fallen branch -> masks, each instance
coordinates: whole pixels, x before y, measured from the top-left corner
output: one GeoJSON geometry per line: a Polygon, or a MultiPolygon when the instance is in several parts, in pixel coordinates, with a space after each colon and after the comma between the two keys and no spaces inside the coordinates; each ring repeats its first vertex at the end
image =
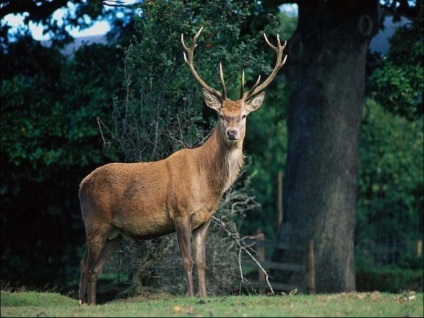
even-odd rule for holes
{"type": "MultiPolygon", "coordinates": [[[[256,264],[260,270],[264,273],[265,277],[265,279],[270,290],[272,295],[276,295],[275,294],[271,285],[269,281],[269,277],[267,272],[266,271],[262,266],[259,261],[255,258],[249,250],[251,247],[249,246],[242,240],[237,232],[233,232],[229,230],[224,222],[215,216],[213,216],[212,219],[213,222],[221,227],[234,242],[239,246],[240,250],[243,250],[256,264]]],[[[241,265],[239,264],[240,273],[242,281],[243,283],[245,280],[243,276],[241,265]]]]}

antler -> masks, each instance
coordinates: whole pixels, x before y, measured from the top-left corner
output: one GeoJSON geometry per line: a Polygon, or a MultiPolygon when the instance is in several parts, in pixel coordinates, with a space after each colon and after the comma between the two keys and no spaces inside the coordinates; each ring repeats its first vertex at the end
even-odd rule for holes
{"type": "Polygon", "coordinates": [[[222,68],[222,64],[220,62],[220,78],[222,86],[223,93],[219,92],[208,85],[206,83],[199,75],[195,69],[193,63],[194,51],[197,46],[197,40],[201,33],[204,27],[201,27],[193,39],[192,47],[187,47],[184,41],[184,34],[181,34],[181,42],[185,52],[183,52],[184,56],[184,61],[188,66],[191,72],[194,77],[199,83],[203,88],[213,95],[222,100],[224,100],[227,98],[223,72],[222,68]]]}
{"type": "Polygon", "coordinates": [[[282,46],[280,42],[279,35],[277,35],[277,43],[278,41],[277,47],[271,44],[267,37],[265,33],[264,36],[265,40],[270,47],[276,51],[277,55],[276,63],[272,72],[266,80],[259,86],[261,76],[259,76],[256,82],[251,89],[247,92],[243,94],[244,88],[244,71],[242,75],[241,93],[240,98],[246,100],[253,97],[258,94],[262,91],[270,84],[277,74],[280,69],[285,63],[287,59],[287,55],[283,58],[283,51],[286,46],[287,42],[286,40],[282,46]]]}

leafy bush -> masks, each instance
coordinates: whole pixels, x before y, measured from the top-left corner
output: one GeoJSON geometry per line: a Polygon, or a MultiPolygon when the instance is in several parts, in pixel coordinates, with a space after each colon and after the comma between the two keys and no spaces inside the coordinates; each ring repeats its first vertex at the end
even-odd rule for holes
{"type": "Polygon", "coordinates": [[[424,110],[423,93],[424,89],[424,65],[422,57],[424,54],[424,46],[423,37],[424,31],[423,22],[424,6],[423,2],[419,2],[417,11],[418,15],[414,17],[412,23],[409,23],[399,28],[390,40],[390,49],[387,57],[377,59],[376,67],[368,79],[368,87],[370,95],[392,113],[400,115],[411,120],[415,120],[424,114],[424,110]]]}
{"type": "Polygon", "coordinates": [[[422,57],[424,50],[423,41],[423,2],[417,4],[417,14],[412,22],[398,29],[390,41],[390,49],[388,55],[384,57],[374,55],[374,61],[368,65],[371,69],[367,82],[369,95],[372,99],[367,99],[361,133],[359,185],[357,208],[356,242],[357,290],[371,290],[396,291],[409,288],[422,291],[423,281],[422,275],[423,265],[423,258],[417,256],[416,242],[423,239],[424,213],[423,138],[423,64],[422,57]]]}
{"type": "Polygon", "coordinates": [[[84,236],[78,202],[78,185],[83,176],[96,166],[117,157],[111,152],[105,154],[101,146],[101,138],[98,133],[96,118],[112,107],[112,92],[117,92],[121,79],[121,70],[115,66],[121,58],[118,50],[98,45],[83,47],[69,60],[53,48],[47,48],[27,36],[1,49],[1,67],[2,71],[1,90],[1,178],[2,280],[10,280],[12,284],[26,284],[38,286],[61,284],[62,286],[78,274],[78,247],[84,236]]]}
{"type": "Polygon", "coordinates": [[[423,135],[423,119],[412,121],[388,111],[371,99],[367,100],[361,134],[359,189],[357,208],[356,243],[355,243],[357,287],[358,291],[370,291],[374,290],[396,292],[405,289],[422,290],[422,280],[423,258],[417,256],[416,248],[417,240],[422,239],[423,217],[423,135]]]}
{"type": "Polygon", "coordinates": [[[357,205],[357,214],[356,241],[359,247],[365,241],[370,241],[375,243],[396,242],[407,242],[422,239],[422,230],[424,223],[423,213],[424,209],[423,187],[424,177],[422,168],[424,152],[423,147],[423,123],[422,118],[415,121],[409,121],[399,116],[389,113],[373,100],[367,100],[361,134],[359,185],[359,193],[357,205]]]}
{"type": "Polygon", "coordinates": [[[396,268],[370,269],[360,268],[356,270],[356,281],[357,291],[381,291],[395,293],[407,290],[411,290],[419,292],[423,292],[423,271],[419,270],[403,269],[394,267],[396,268]]]}

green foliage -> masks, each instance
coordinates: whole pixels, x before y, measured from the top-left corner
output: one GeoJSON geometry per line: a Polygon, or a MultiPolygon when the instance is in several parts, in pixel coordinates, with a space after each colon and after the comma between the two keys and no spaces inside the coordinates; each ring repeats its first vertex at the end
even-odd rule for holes
{"type": "Polygon", "coordinates": [[[53,50],[44,50],[29,39],[25,38],[21,42],[9,47],[7,53],[2,55],[2,68],[4,75],[1,85],[2,100],[1,135],[2,152],[6,152],[13,163],[17,166],[22,165],[24,160],[29,160],[34,168],[40,165],[40,160],[48,166],[52,163],[60,150],[52,148],[45,151],[46,142],[41,141],[42,136],[50,137],[56,135],[57,139],[61,137],[63,120],[57,120],[61,116],[55,101],[57,97],[52,89],[53,83],[58,83],[61,65],[59,53],[53,50]],[[51,61],[44,68],[41,62],[47,60],[51,61]],[[16,72],[21,66],[25,73],[16,72]],[[22,54],[29,55],[29,59],[22,58],[22,54]],[[47,116],[50,112],[56,116],[47,116]],[[34,109],[40,110],[34,114],[34,109]]]}
{"type": "MultiPolygon", "coordinates": [[[[181,34],[185,34],[185,41],[189,44],[197,31],[203,26],[204,30],[198,41],[199,46],[196,50],[195,59],[199,74],[213,87],[220,87],[218,66],[222,61],[227,85],[230,91],[238,91],[241,72],[245,70],[255,75],[261,72],[270,70],[269,62],[265,59],[264,50],[265,46],[261,37],[263,30],[257,30],[256,37],[242,32],[243,24],[247,23],[249,17],[260,8],[248,1],[215,1],[206,5],[200,2],[193,1],[189,3],[178,1],[170,3],[165,1],[146,1],[142,9],[143,14],[136,22],[136,28],[142,37],[141,41],[143,46],[142,51],[138,45],[129,48],[129,57],[133,56],[134,60],[127,59],[127,65],[132,61],[133,70],[139,69],[134,77],[143,82],[147,89],[147,83],[159,85],[158,90],[165,86],[168,90],[190,87],[195,85],[184,63],[180,38],[181,34]],[[137,50],[138,56],[130,54],[133,49],[137,50]]],[[[276,20],[271,22],[264,30],[272,34],[277,33],[278,26],[276,20]]]]}
{"type": "MultiPolygon", "coordinates": [[[[367,100],[361,134],[359,186],[357,209],[357,225],[356,230],[357,252],[362,253],[368,249],[375,249],[378,244],[406,244],[422,238],[424,202],[423,191],[423,120],[409,121],[404,118],[389,112],[373,100],[367,100]]],[[[402,255],[407,255],[407,251],[404,247],[402,255]]]]}
{"type": "Polygon", "coordinates": [[[78,185],[83,176],[94,167],[106,161],[115,158],[112,153],[104,155],[95,117],[112,108],[112,92],[117,92],[122,76],[116,65],[119,60],[119,52],[111,48],[105,50],[104,46],[83,47],[69,60],[54,49],[44,47],[30,38],[24,37],[2,49],[1,56],[2,79],[1,84],[1,184],[2,278],[17,284],[27,283],[33,285],[65,283],[71,273],[75,276],[78,265],[76,242],[82,241],[83,235],[78,204],[78,185]]]}
{"type": "MultiPolygon", "coordinates": [[[[179,39],[183,33],[186,44],[190,46],[194,35],[202,25],[204,30],[198,41],[194,62],[200,75],[212,87],[219,88],[219,62],[223,63],[227,89],[232,96],[239,88],[239,80],[242,70],[246,71],[248,80],[252,80],[254,74],[270,70],[270,63],[266,62],[263,42],[258,37],[242,34],[242,26],[257,8],[253,3],[242,1],[231,2],[225,1],[215,1],[205,5],[199,2],[165,1],[146,1],[141,8],[142,15],[135,21],[138,36],[134,38],[126,53],[125,62],[125,84],[128,94],[121,100],[116,100],[114,113],[115,123],[115,134],[111,137],[118,141],[120,149],[125,153],[127,161],[151,160],[162,158],[184,146],[193,147],[204,138],[210,128],[210,110],[202,109],[202,100],[200,87],[191,75],[183,59],[183,49],[179,39]]],[[[269,25],[267,30],[275,33],[276,23],[269,25]]]]}
{"type": "Polygon", "coordinates": [[[424,79],[424,65],[423,61],[424,51],[423,3],[421,0],[417,5],[418,16],[411,23],[399,28],[390,40],[390,49],[387,57],[379,60],[375,69],[369,78],[368,87],[371,93],[372,97],[382,104],[385,108],[395,114],[398,114],[411,120],[418,118],[423,114],[424,108],[423,103],[424,79]]]}
{"type": "Polygon", "coordinates": [[[423,290],[423,277],[424,275],[422,269],[418,270],[394,268],[386,268],[380,269],[372,268],[360,267],[356,269],[356,283],[358,291],[373,291],[377,290],[382,291],[396,293],[401,292],[404,290],[412,290],[422,292],[423,290]]]}
{"type": "Polygon", "coordinates": [[[422,56],[424,52],[423,39],[423,1],[418,1],[417,6],[417,15],[412,22],[398,29],[390,40],[391,45],[387,57],[376,57],[375,65],[369,64],[373,68],[368,80],[368,89],[371,99],[367,100],[361,133],[360,156],[359,187],[357,206],[356,244],[357,286],[364,290],[378,289],[394,291],[402,287],[398,284],[409,284],[423,278],[411,278],[407,269],[422,271],[423,259],[417,256],[416,248],[417,240],[423,239],[424,214],[423,181],[423,93],[424,88],[422,56]]]}
{"type": "Polygon", "coordinates": [[[288,106],[289,89],[279,77],[275,83],[267,90],[266,97],[264,104],[258,111],[251,115],[248,125],[248,133],[246,139],[246,153],[250,155],[252,159],[249,173],[253,176],[251,181],[254,186],[254,190],[253,194],[256,198],[257,202],[261,204],[261,209],[257,210],[248,217],[248,222],[243,223],[242,232],[252,234],[259,228],[268,239],[275,239],[277,234],[277,174],[283,172],[285,167],[287,148],[287,117],[286,113],[288,106]]]}
{"type": "Polygon", "coordinates": [[[98,129],[95,124],[95,118],[112,106],[111,91],[117,91],[120,80],[120,70],[115,67],[105,68],[111,61],[116,60],[116,53],[111,48],[105,53],[102,46],[93,46],[82,48],[73,59],[64,63],[63,58],[57,50],[45,48],[28,39],[22,39],[22,41],[9,46],[7,52],[2,53],[2,69],[5,73],[1,85],[2,99],[1,136],[2,152],[11,164],[18,167],[25,165],[36,173],[36,178],[41,180],[55,167],[89,166],[103,161],[102,149],[92,150],[93,143],[99,143],[98,129]],[[33,58],[27,59],[27,55],[33,58]]]}

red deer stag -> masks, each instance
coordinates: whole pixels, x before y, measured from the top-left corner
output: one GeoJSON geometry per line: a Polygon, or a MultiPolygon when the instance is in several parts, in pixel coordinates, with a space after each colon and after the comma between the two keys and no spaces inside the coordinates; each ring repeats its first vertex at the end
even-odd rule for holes
{"type": "Polygon", "coordinates": [[[193,236],[197,264],[199,287],[199,296],[206,297],[205,270],[205,245],[208,228],[213,214],[217,209],[224,192],[233,184],[242,166],[244,157],[242,147],[246,131],[246,116],[260,107],[266,94],[262,91],[269,85],[285,62],[283,55],[285,44],[281,45],[279,37],[277,46],[272,45],[264,34],[267,44],[277,52],[276,64],[270,76],[260,85],[260,77],[249,91],[243,92],[244,72],[242,76],[240,100],[234,101],[227,98],[222,68],[220,64],[220,77],[222,85],[222,92],[217,91],[206,84],[196,71],[192,61],[197,39],[202,31],[202,27],[195,36],[191,47],[187,47],[182,33],[181,40],[184,51],[184,59],[194,77],[203,88],[204,100],[207,106],[217,111],[219,115],[218,122],[211,135],[203,145],[197,148],[180,150],[165,159],[154,162],[128,163],[111,163],[98,168],[81,181],[79,193],[82,215],[85,225],[87,247],[81,262],[81,274],[79,290],[79,303],[95,304],[97,276],[104,264],[114,252],[123,238],[131,238],[136,240],[153,238],[176,232],[183,264],[186,274],[188,296],[193,296],[191,241],[193,236]]]}

